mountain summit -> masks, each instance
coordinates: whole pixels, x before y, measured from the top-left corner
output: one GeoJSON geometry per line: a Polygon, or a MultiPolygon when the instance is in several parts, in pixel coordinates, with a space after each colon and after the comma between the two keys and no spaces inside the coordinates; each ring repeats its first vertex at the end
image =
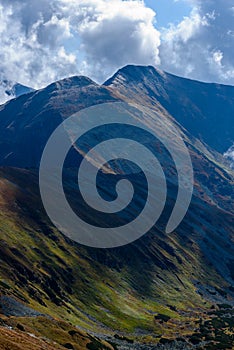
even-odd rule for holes
{"type": "Polygon", "coordinates": [[[234,125],[233,121],[234,105],[234,87],[217,84],[207,83],[200,82],[178,77],[168,73],[159,70],[151,66],[138,66],[128,65],[120,70],[111,78],[103,84],[109,87],[127,97],[132,98],[139,96],[142,103],[155,104],[159,103],[186,129],[193,135],[198,138],[217,151],[223,154],[226,151],[234,144],[234,125]]]}
{"type": "Polygon", "coordinates": [[[75,76],[55,82],[44,88],[19,97],[1,106],[0,107],[0,132],[1,138],[0,145],[2,145],[0,152],[0,161],[1,165],[24,167],[39,167],[42,152],[49,137],[53,130],[66,118],[84,108],[105,101],[110,102],[115,100],[114,93],[105,87],[100,86],[87,77],[81,76],[75,76]]]}
{"type": "MultiPolygon", "coordinates": [[[[85,349],[188,349],[196,347],[200,349],[228,349],[233,347],[234,288],[234,234],[233,171],[227,167],[222,153],[233,144],[234,88],[215,84],[207,84],[180,78],[160,71],[153,67],[127,66],[120,70],[102,86],[85,77],[71,77],[51,84],[46,88],[23,95],[0,106],[0,295],[0,306],[5,318],[12,315],[8,322],[26,335],[34,333],[59,344],[65,348],[77,350],[85,349]],[[143,237],[126,246],[109,249],[100,249],[82,246],[61,233],[52,223],[44,210],[39,191],[38,172],[42,153],[49,137],[58,126],[71,115],[88,107],[110,103],[118,108],[120,102],[133,104],[136,113],[129,113],[128,118],[138,118],[140,125],[148,127],[156,137],[141,132],[141,128],[128,128],[124,123],[113,127],[108,124],[85,133],[64,162],[62,183],[64,193],[74,213],[91,225],[106,228],[123,226],[134,219],[144,208],[148,193],[147,182],[142,171],[128,172],[133,163],[124,158],[110,166],[112,171],[99,171],[96,180],[98,192],[103,199],[111,200],[116,197],[116,183],[121,179],[128,179],[134,187],[134,197],[126,208],[116,213],[99,211],[86,203],[77,184],[77,168],[86,153],[102,141],[120,137],[133,139],[152,152],[160,163],[167,182],[166,204],[159,220],[143,237]],[[161,140],[164,135],[171,138],[176,150],[182,158],[184,153],[171,130],[178,132],[190,152],[194,173],[194,192],[189,210],[180,225],[170,234],[165,234],[165,228],[176,201],[178,193],[178,170],[172,157],[161,140]],[[61,322],[56,320],[61,319],[71,322],[76,326],[75,330],[61,322]],[[112,343],[112,345],[98,341],[97,336],[112,343]],[[85,330],[94,336],[81,333],[85,330]]],[[[57,199],[55,190],[49,197],[56,210],[65,221],[64,209],[57,199]]],[[[84,174],[84,183],[90,183],[90,171],[84,174]]],[[[110,159],[116,161],[115,150],[111,150],[110,159]]],[[[156,180],[154,187],[160,192],[161,188],[156,180]]],[[[73,130],[68,129],[66,136],[70,137],[73,130]]],[[[86,113],[82,117],[86,126],[86,113]]],[[[77,232],[83,229],[77,224],[77,232]]],[[[154,204],[158,198],[153,196],[154,204]]]]}

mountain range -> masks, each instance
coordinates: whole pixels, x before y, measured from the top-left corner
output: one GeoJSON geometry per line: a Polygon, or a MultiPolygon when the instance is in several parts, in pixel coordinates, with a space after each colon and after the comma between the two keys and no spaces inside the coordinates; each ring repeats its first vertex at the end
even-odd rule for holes
{"type": "MultiPolygon", "coordinates": [[[[191,349],[232,349],[234,345],[233,331],[234,319],[234,230],[233,171],[223,155],[234,143],[234,87],[203,83],[174,76],[151,67],[129,65],[121,69],[101,86],[84,76],[75,76],[53,83],[44,89],[28,92],[0,106],[0,230],[1,234],[0,247],[0,283],[2,322],[5,332],[7,327],[13,327],[13,331],[25,335],[33,333],[41,340],[46,339],[47,347],[77,349],[191,349]],[[174,204],[178,191],[177,171],[173,160],[160,142],[133,131],[127,136],[135,139],[154,151],[166,175],[168,189],[166,206],[160,219],[147,234],[135,242],[123,247],[108,249],[89,248],[78,244],[62,234],[53,226],[44,209],[41,201],[38,182],[38,171],[43,150],[52,132],[72,114],[91,106],[117,102],[131,103],[151,110],[151,120],[143,118],[140,122],[155,131],[158,136],[170,134],[172,126],[179,132],[190,153],[194,172],[194,192],[189,210],[178,228],[169,234],[165,234],[165,226],[174,204]]],[[[76,213],[97,226],[119,225],[131,220],[138,207],[130,206],[127,211],[107,217],[86,206],[77,187],[77,166],[86,151],[94,144],[102,141],[103,134],[97,140],[92,132],[73,149],[65,164],[63,178],[66,195],[76,213]]],[[[126,177],[133,182],[138,205],[143,208],[147,190],[143,184],[144,178],[142,174],[128,174],[129,166],[119,163],[111,165],[111,171],[100,175],[100,193],[105,197],[112,197],[114,184],[119,177],[126,177]]],[[[111,139],[118,134],[125,135],[120,127],[114,130],[106,128],[104,135],[105,139],[111,139]]],[[[72,138],[72,129],[67,134],[72,138]]]]}

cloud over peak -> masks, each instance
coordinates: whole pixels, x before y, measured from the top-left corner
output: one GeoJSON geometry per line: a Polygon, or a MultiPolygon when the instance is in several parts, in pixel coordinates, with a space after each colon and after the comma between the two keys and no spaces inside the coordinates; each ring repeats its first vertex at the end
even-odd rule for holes
{"type": "Polygon", "coordinates": [[[1,44],[0,61],[0,72],[4,72],[7,79],[16,80],[16,78],[26,85],[31,84],[38,87],[65,76],[80,73],[90,75],[95,79],[103,80],[117,68],[128,63],[145,64],[159,64],[159,57],[160,33],[155,29],[154,24],[155,15],[154,11],[146,7],[142,1],[102,0],[82,0],[78,2],[71,0],[43,0],[39,2],[34,0],[10,1],[0,0],[0,40],[1,44]]]}
{"type": "Polygon", "coordinates": [[[80,0],[78,7],[78,12],[85,13],[84,20],[78,23],[78,32],[81,42],[81,46],[82,50],[85,54],[85,60],[86,66],[92,75],[96,76],[99,80],[103,78],[103,69],[106,71],[106,75],[110,74],[119,67],[128,64],[150,64],[154,63],[156,65],[160,63],[159,58],[160,32],[155,29],[154,24],[155,13],[144,5],[142,1],[127,1],[115,0],[111,1],[101,0],[94,0],[90,1],[80,0]],[[97,73],[100,69],[100,74],[97,73]]]}
{"type": "Polygon", "coordinates": [[[195,0],[176,0],[189,2],[192,7],[191,14],[177,24],[172,24],[162,29],[157,28],[156,13],[145,5],[144,1],[136,0],[40,0],[0,0],[0,75],[7,79],[37,88],[41,87],[53,81],[70,75],[81,74],[87,75],[100,82],[104,80],[120,67],[129,64],[156,65],[175,74],[201,80],[234,84],[234,67],[233,58],[234,36],[234,21],[233,0],[211,0],[207,1],[195,0]]]}

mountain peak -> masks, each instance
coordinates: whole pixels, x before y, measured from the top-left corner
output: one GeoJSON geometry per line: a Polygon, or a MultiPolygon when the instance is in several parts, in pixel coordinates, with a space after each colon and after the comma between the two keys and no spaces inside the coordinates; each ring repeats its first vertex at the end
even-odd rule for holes
{"type": "Polygon", "coordinates": [[[152,66],[139,66],[129,65],[122,68],[111,78],[104,83],[104,85],[110,87],[113,91],[117,91],[124,98],[133,99],[146,106],[161,106],[178,122],[193,135],[201,140],[220,153],[226,152],[233,144],[233,133],[234,129],[233,116],[230,112],[233,108],[234,86],[228,86],[201,82],[179,77],[159,70],[152,66]]]}
{"type": "Polygon", "coordinates": [[[96,83],[89,78],[81,75],[82,76],[73,76],[59,80],[49,85],[46,89],[50,89],[63,90],[68,90],[74,87],[79,87],[79,88],[91,85],[97,85],[96,83]]]}
{"type": "Polygon", "coordinates": [[[149,65],[150,66],[134,65],[127,65],[120,69],[110,78],[104,83],[104,85],[109,86],[115,86],[123,83],[131,83],[132,81],[136,81],[155,80],[156,78],[165,79],[167,74],[153,66],[149,65]]]}

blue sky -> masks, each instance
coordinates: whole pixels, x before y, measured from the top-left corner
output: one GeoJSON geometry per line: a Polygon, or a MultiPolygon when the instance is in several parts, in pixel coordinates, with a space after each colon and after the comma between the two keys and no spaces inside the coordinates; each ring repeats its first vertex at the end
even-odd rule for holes
{"type": "Polygon", "coordinates": [[[184,16],[189,16],[189,15],[191,11],[191,6],[189,6],[188,2],[183,1],[165,0],[145,0],[145,4],[156,12],[157,16],[157,22],[156,27],[167,27],[169,23],[175,23],[175,24],[179,22],[183,19],[184,16]]]}

